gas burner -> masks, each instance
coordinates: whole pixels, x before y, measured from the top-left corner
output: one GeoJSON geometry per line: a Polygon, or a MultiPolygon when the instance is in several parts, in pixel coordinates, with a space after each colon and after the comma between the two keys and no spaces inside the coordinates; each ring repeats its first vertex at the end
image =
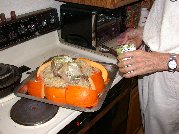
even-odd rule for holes
{"type": "Polygon", "coordinates": [[[28,99],[22,98],[13,105],[10,112],[11,119],[15,122],[22,125],[29,126],[34,126],[42,124],[48,121],[54,117],[58,111],[59,107],[54,105],[48,104],[41,102],[36,101],[28,99]]]}

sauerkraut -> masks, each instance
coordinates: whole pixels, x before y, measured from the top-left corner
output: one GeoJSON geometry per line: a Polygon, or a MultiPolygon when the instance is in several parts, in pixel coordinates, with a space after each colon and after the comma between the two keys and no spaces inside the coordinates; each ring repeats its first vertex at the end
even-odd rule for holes
{"type": "Polygon", "coordinates": [[[100,71],[99,69],[91,67],[88,63],[82,60],[75,60],[68,56],[57,56],[59,57],[54,57],[51,62],[51,65],[45,68],[44,69],[44,70],[40,72],[40,75],[44,82],[44,84],[53,87],[65,87],[68,85],[74,85],[79,86],[90,87],[90,84],[88,79],[93,72],[100,71]]]}

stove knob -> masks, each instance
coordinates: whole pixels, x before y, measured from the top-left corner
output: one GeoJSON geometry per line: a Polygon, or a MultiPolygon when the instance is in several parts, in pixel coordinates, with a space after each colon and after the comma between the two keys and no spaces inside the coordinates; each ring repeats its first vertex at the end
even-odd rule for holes
{"type": "Polygon", "coordinates": [[[35,28],[35,24],[31,24],[31,29],[34,30],[35,28]]]}
{"type": "Polygon", "coordinates": [[[47,24],[47,20],[43,20],[42,22],[42,26],[46,26],[47,24]]]}
{"type": "Polygon", "coordinates": [[[10,41],[11,40],[12,40],[16,38],[17,37],[17,33],[15,31],[11,31],[9,34],[10,41]]]}
{"type": "Polygon", "coordinates": [[[32,32],[36,29],[36,25],[32,23],[33,24],[28,25],[28,29],[32,32]]]}
{"type": "Polygon", "coordinates": [[[18,30],[20,34],[24,34],[27,30],[24,25],[20,25],[20,28],[19,26],[18,30]]]}
{"type": "Polygon", "coordinates": [[[52,25],[55,21],[55,17],[53,16],[51,16],[50,22],[52,25]]]}

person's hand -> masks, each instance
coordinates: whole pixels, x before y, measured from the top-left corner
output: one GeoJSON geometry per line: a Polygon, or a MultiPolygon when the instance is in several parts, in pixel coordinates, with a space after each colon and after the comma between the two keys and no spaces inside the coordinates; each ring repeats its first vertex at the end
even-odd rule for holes
{"type": "Polygon", "coordinates": [[[136,48],[139,48],[141,46],[142,42],[143,32],[143,28],[139,28],[133,29],[135,28],[130,28],[128,29],[124,32],[120,34],[117,38],[117,40],[118,44],[122,44],[120,45],[125,44],[131,42],[136,45],[136,48]]]}
{"type": "Polygon", "coordinates": [[[123,77],[128,78],[134,77],[135,76],[147,74],[156,72],[161,71],[167,70],[167,62],[169,58],[169,55],[164,53],[152,52],[146,52],[142,50],[134,50],[136,51],[125,52],[121,54],[117,57],[119,62],[118,61],[119,72],[123,74],[123,77]],[[128,58],[127,60],[123,60],[124,58],[128,58]]]}

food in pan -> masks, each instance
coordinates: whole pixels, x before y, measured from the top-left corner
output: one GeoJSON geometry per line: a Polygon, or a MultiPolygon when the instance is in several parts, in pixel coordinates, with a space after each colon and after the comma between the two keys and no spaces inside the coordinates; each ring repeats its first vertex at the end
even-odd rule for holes
{"type": "Polygon", "coordinates": [[[82,107],[92,107],[96,105],[97,105],[99,95],[104,91],[105,87],[109,80],[108,72],[105,67],[101,64],[84,58],[78,58],[74,59],[68,56],[58,56],[54,57],[49,61],[41,65],[38,69],[36,75],[35,80],[29,80],[26,85],[27,85],[27,90],[28,94],[37,97],[41,98],[45,98],[51,101],[58,103],[70,104],[70,105],[82,107]]]}
{"type": "Polygon", "coordinates": [[[131,51],[137,50],[136,49],[135,45],[131,42],[130,42],[128,43],[127,43],[123,45],[118,46],[118,48],[116,50],[118,55],[119,55],[124,52],[131,51]]]}

